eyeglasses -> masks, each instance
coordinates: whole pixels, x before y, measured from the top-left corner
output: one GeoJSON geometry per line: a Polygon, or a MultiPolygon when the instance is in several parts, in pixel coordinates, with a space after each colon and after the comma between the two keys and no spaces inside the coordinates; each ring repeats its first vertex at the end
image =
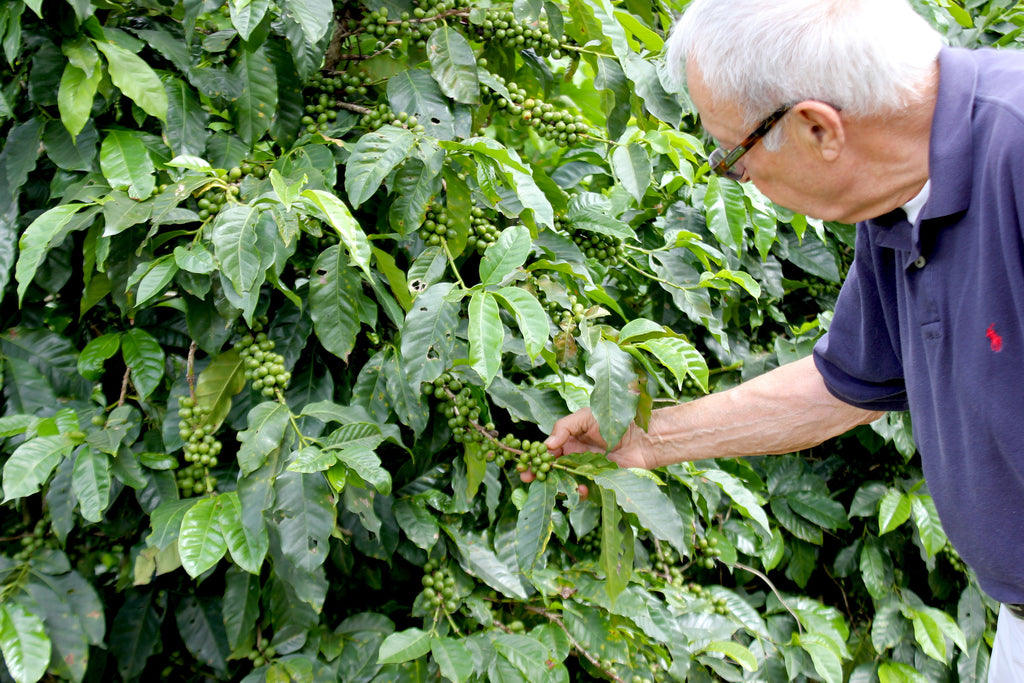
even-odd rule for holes
{"type": "Polygon", "coordinates": [[[729,150],[717,148],[709,155],[708,162],[711,169],[715,174],[734,180],[741,180],[745,174],[745,168],[735,169],[733,168],[740,158],[750,150],[757,141],[766,136],[775,124],[791,109],[792,105],[785,105],[766,117],[740,144],[729,150]]]}

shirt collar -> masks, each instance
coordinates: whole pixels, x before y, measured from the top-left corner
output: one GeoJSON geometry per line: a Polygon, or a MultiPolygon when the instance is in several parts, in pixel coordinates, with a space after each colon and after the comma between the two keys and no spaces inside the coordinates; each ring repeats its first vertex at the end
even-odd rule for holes
{"type": "Polygon", "coordinates": [[[972,131],[973,105],[978,77],[976,65],[968,49],[943,47],[939,55],[939,85],[930,138],[929,173],[931,184],[931,197],[923,210],[922,219],[946,216],[966,211],[969,207],[972,188],[972,131]]]}

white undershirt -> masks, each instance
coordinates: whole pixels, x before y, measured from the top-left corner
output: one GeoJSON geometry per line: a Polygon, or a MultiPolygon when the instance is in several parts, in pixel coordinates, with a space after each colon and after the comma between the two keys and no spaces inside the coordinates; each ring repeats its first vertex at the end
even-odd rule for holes
{"type": "Polygon", "coordinates": [[[918,215],[929,197],[930,193],[930,178],[924,185],[918,194],[906,203],[902,207],[907,216],[910,223],[916,224],[918,215]]]}

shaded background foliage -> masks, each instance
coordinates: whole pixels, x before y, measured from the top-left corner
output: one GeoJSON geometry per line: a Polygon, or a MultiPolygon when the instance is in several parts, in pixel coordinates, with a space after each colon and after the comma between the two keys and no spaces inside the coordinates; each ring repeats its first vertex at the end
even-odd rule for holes
{"type": "MultiPolygon", "coordinates": [[[[269,681],[688,680],[961,681],[983,679],[993,626],[992,609],[946,541],[922,481],[906,415],[894,415],[800,455],[675,465],[653,473],[618,470],[599,453],[550,460],[538,443],[557,417],[589,403],[610,442],[655,407],[723,388],[806,354],[823,330],[851,253],[852,227],[812,221],[773,206],[752,188],[707,175],[704,132],[658,58],[672,18],[686,3],[517,0],[513,3],[406,2],[6,0],[0,7],[0,213],[0,369],[2,373],[0,551],[0,679],[94,681],[139,679],[269,681]]],[[[1024,11],[1009,1],[916,0],[915,6],[957,45],[1019,47],[1024,11]]]]}

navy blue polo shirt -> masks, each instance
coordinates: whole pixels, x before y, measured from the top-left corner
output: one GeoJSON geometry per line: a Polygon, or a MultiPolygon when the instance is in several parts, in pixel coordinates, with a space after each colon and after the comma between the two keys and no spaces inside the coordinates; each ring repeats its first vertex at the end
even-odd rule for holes
{"type": "Polygon", "coordinates": [[[949,540],[976,573],[983,589],[998,601],[1024,604],[1024,262],[1024,52],[944,48],[940,55],[940,83],[930,142],[929,169],[931,192],[914,225],[901,210],[858,224],[854,263],[839,296],[830,330],[814,348],[815,362],[832,394],[845,402],[871,410],[909,410],[928,485],[949,540]]]}

